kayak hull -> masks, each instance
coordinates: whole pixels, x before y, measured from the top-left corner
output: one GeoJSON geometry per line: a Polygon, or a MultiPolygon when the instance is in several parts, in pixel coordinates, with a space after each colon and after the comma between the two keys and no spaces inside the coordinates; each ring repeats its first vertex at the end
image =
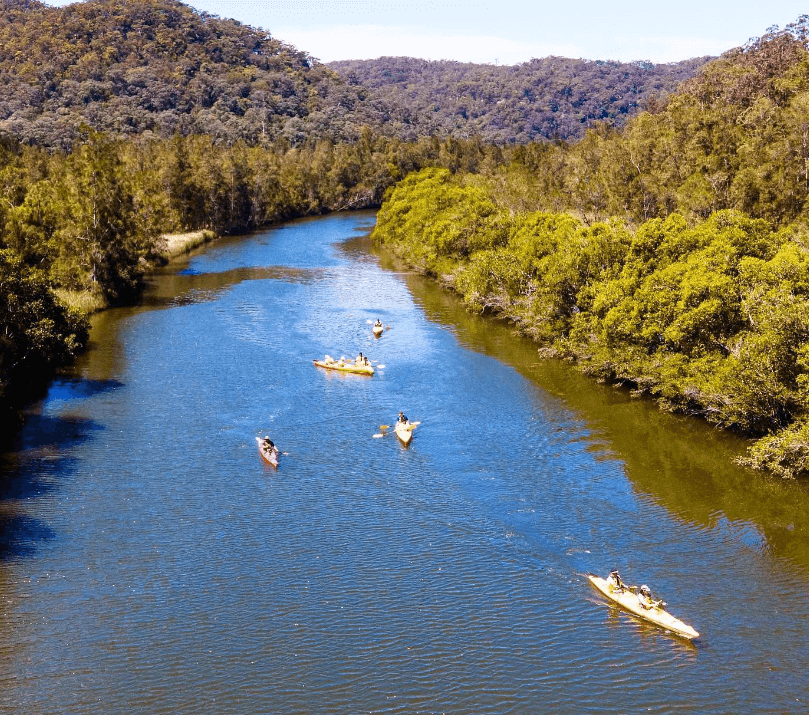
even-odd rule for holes
{"type": "Polygon", "coordinates": [[[357,374],[370,375],[374,375],[374,368],[369,365],[356,365],[353,363],[345,363],[341,366],[338,362],[326,363],[325,361],[317,360],[313,360],[314,365],[326,369],[357,374]]]}
{"type": "Polygon", "coordinates": [[[256,438],[259,453],[264,461],[272,466],[277,468],[279,463],[277,451],[271,451],[264,448],[261,438],[257,437],[256,438]]]}
{"type": "Polygon", "coordinates": [[[384,329],[383,326],[374,326],[372,330],[373,330],[374,335],[378,337],[379,336],[381,335],[384,329]]]}
{"type": "Polygon", "coordinates": [[[394,428],[394,431],[398,438],[404,445],[408,445],[412,439],[412,431],[415,426],[402,423],[397,423],[394,428]]]}
{"type": "Polygon", "coordinates": [[[650,622],[679,636],[690,640],[698,637],[699,633],[690,626],[671,615],[661,607],[646,609],[642,607],[638,601],[636,594],[628,590],[617,592],[611,591],[606,580],[594,575],[588,575],[588,578],[594,587],[611,600],[645,621],[650,622]]]}

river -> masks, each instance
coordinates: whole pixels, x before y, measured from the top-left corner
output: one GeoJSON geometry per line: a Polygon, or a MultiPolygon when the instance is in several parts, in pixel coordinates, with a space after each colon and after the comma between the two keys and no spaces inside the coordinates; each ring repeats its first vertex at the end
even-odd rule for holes
{"type": "Polygon", "coordinates": [[[702,423],[661,413],[654,405],[580,376],[569,364],[539,360],[536,349],[503,323],[466,314],[456,298],[374,248],[367,237],[374,214],[356,213],[292,222],[251,236],[221,240],[152,275],[142,305],[94,316],[90,350],[32,407],[12,451],[0,457],[0,712],[17,714],[380,713],[780,713],[809,711],[809,489],[732,466],[744,443],[702,423]],[[631,583],[647,582],[701,637],[691,643],[639,621],[605,602],[584,577],[614,567],[631,583]],[[311,364],[324,354],[353,356],[360,350],[379,366],[374,377],[330,373],[311,364]],[[400,409],[420,424],[408,449],[379,425],[392,425],[400,409]],[[269,434],[284,452],[277,470],[259,460],[255,436],[269,434]],[[375,340],[369,323],[378,317],[391,329],[375,340]]]}

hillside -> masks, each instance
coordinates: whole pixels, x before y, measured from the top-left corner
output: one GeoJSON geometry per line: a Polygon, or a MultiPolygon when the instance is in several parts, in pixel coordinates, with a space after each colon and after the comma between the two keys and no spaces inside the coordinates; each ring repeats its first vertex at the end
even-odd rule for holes
{"type": "Polygon", "coordinates": [[[201,13],[175,0],[90,0],[56,9],[35,0],[3,0],[0,10],[0,129],[29,144],[66,146],[72,144],[81,123],[114,136],[150,133],[158,136],[204,134],[226,141],[270,142],[280,138],[293,145],[312,135],[338,141],[356,139],[362,124],[397,133],[403,118],[384,102],[370,101],[364,88],[347,83],[324,65],[315,63],[309,55],[265,33],[232,21],[201,13]]]}
{"type": "Polygon", "coordinates": [[[700,417],[718,426],[755,439],[740,463],[786,477],[809,477],[809,142],[809,15],[781,30],[777,28],[708,64],[655,112],[634,116],[622,131],[592,130],[576,144],[539,143],[513,148],[507,169],[461,173],[432,168],[407,177],[388,195],[378,215],[373,236],[412,265],[458,291],[471,310],[508,317],[540,345],[540,354],[572,359],[586,374],[655,398],[664,409],[700,417]]]}
{"type": "Polygon", "coordinates": [[[592,61],[552,56],[513,66],[481,65],[448,61],[429,61],[405,57],[384,57],[379,59],[332,62],[327,65],[344,76],[349,84],[367,87],[379,98],[393,105],[409,107],[429,133],[450,135],[458,138],[480,135],[484,141],[503,143],[523,143],[544,139],[578,140],[594,122],[604,122],[620,128],[631,115],[675,91],[679,83],[694,76],[711,58],[703,57],[670,64],[654,64],[647,62],[624,63],[609,61],[592,61]]]}
{"type": "Polygon", "coordinates": [[[160,137],[203,134],[228,143],[239,140],[266,145],[280,140],[293,147],[313,137],[339,142],[356,140],[363,125],[380,134],[408,141],[434,135],[462,138],[474,136],[496,143],[523,143],[542,138],[576,139],[596,120],[618,125],[650,101],[672,92],[679,82],[695,75],[707,57],[674,64],[596,62],[550,57],[511,67],[393,58],[326,65],[277,38],[234,21],[200,12],[176,0],[88,0],[56,9],[35,0],[2,0],[0,7],[0,129],[29,145],[71,147],[80,135],[80,124],[116,137],[148,134],[160,137]]]}

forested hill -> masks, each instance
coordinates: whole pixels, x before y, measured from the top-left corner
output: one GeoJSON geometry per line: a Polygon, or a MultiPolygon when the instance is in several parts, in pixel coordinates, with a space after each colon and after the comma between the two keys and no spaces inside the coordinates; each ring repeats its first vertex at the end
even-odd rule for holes
{"type": "Polygon", "coordinates": [[[202,13],[175,0],[89,0],[57,9],[33,0],[3,0],[0,6],[0,129],[26,143],[49,146],[68,146],[76,139],[81,122],[115,137],[151,132],[159,136],[202,134],[230,142],[241,139],[257,144],[282,138],[292,145],[312,136],[340,141],[356,139],[362,124],[392,134],[407,132],[408,111],[398,116],[394,108],[368,98],[365,88],[347,83],[334,72],[292,46],[263,32],[233,21],[202,13]]]}
{"type": "Polygon", "coordinates": [[[593,61],[552,56],[513,66],[482,65],[449,61],[429,61],[404,57],[384,57],[379,59],[332,62],[328,66],[338,71],[352,85],[361,84],[392,105],[409,107],[431,133],[463,137],[479,135],[486,141],[501,143],[523,143],[544,139],[578,140],[596,121],[621,127],[629,117],[642,109],[655,104],[677,89],[679,83],[696,75],[711,58],[703,57],[670,64],[635,62],[593,61]]]}
{"type": "Polygon", "coordinates": [[[618,125],[651,98],[670,94],[681,80],[694,76],[707,58],[671,64],[596,62],[550,57],[510,68],[398,58],[327,65],[264,31],[201,12],[176,0],[87,0],[56,9],[35,0],[0,0],[0,130],[30,145],[70,148],[80,135],[81,124],[116,137],[151,133],[157,136],[204,134],[224,142],[273,143],[280,139],[293,146],[312,138],[342,142],[356,140],[363,125],[380,134],[408,141],[435,135],[462,138],[474,135],[499,143],[522,143],[541,138],[576,139],[593,121],[604,120],[618,125]]]}

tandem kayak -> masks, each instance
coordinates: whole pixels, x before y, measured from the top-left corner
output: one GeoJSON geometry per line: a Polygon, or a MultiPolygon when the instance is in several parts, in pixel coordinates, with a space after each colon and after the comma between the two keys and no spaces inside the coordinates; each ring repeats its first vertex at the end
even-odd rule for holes
{"type": "Polygon", "coordinates": [[[394,428],[394,430],[398,438],[404,445],[408,445],[412,438],[412,431],[416,426],[415,424],[407,423],[397,422],[394,428]]]}
{"type": "Polygon", "coordinates": [[[327,362],[322,360],[313,360],[313,363],[317,366],[328,369],[359,374],[370,375],[374,375],[374,368],[370,365],[357,365],[352,362],[341,363],[340,361],[327,362]]]}
{"type": "Polygon", "coordinates": [[[601,593],[616,603],[637,616],[687,639],[693,639],[698,637],[699,633],[690,626],[679,620],[659,606],[648,609],[641,607],[636,594],[627,589],[620,591],[611,591],[606,580],[588,573],[588,579],[601,593]]]}
{"type": "Polygon", "coordinates": [[[277,447],[273,449],[269,449],[265,447],[263,441],[260,437],[255,437],[258,444],[258,449],[261,456],[265,461],[274,467],[277,467],[279,463],[279,453],[277,447]]]}

